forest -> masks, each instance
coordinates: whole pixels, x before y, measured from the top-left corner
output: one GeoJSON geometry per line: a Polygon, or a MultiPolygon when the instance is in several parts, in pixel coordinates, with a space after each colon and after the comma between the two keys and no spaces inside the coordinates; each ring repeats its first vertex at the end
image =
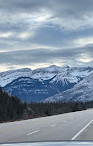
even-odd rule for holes
{"type": "Polygon", "coordinates": [[[40,117],[56,115],[61,114],[72,112],[85,110],[89,108],[93,108],[93,101],[89,102],[81,103],[83,102],[57,102],[51,103],[53,102],[49,103],[33,103],[27,104],[29,103],[23,103],[16,97],[8,95],[6,92],[2,91],[1,86],[0,89],[0,122],[14,121],[19,120],[35,118],[40,117]]]}
{"type": "Polygon", "coordinates": [[[1,86],[0,88],[0,122],[12,121],[20,119],[22,119],[26,111],[26,107],[24,103],[20,103],[22,102],[17,98],[12,96],[9,96],[6,92],[2,91],[1,86]]]}

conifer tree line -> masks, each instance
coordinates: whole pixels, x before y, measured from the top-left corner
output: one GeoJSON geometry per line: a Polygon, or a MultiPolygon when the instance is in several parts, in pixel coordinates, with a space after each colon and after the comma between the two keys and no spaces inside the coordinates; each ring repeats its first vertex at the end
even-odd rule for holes
{"type": "Polygon", "coordinates": [[[10,96],[5,92],[2,91],[1,86],[0,88],[0,122],[10,121],[14,120],[12,121],[17,120],[23,118],[24,114],[26,111],[26,105],[22,103],[21,102],[18,98],[11,96],[10,96]]]}
{"type": "Polygon", "coordinates": [[[23,103],[16,97],[8,95],[6,92],[2,91],[1,86],[0,88],[0,122],[13,121],[18,120],[29,119],[38,117],[49,116],[60,114],[72,112],[85,110],[89,108],[93,108],[93,101],[89,102],[84,102],[86,103],[80,102],[65,102],[43,103],[44,102],[40,103],[33,103],[27,104],[29,103],[23,103]]]}
{"type": "Polygon", "coordinates": [[[31,107],[31,111],[34,118],[34,116],[37,117],[48,116],[61,114],[66,113],[72,112],[85,110],[86,108],[85,104],[80,102],[52,102],[48,103],[31,103],[29,106],[31,107]]]}
{"type": "Polygon", "coordinates": [[[93,101],[82,103],[84,102],[63,102],[59,101],[61,102],[57,102],[43,103],[33,103],[29,104],[30,110],[31,108],[31,113],[32,117],[36,117],[49,116],[55,115],[62,114],[66,113],[79,111],[86,110],[89,108],[93,108],[93,101]]]}

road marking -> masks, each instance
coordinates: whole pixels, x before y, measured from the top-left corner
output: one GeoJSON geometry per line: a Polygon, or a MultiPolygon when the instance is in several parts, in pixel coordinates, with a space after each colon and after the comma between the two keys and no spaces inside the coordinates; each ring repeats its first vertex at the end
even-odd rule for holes
{"type": "Polygon", "coordinates": [[[50,126],[53,127],[57,125],[58,124],[55,124],[53,125],[50,126]]]}
{"type": "Polygon", "coordinates": [[[91,120],[88,124],[77,133],[71,140],[75,140],[87,127],[93,122],[93,120],[91,120]]]}
{"type": "Polygon", "coordinates": [[[26,134],[29,135],[39,132],[41,130],[39,130],[26,134]]]}

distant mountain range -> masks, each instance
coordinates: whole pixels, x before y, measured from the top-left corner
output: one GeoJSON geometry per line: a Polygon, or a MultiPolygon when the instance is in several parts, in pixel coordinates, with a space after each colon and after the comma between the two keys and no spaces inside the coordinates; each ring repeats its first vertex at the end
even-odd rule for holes
{"type": "Polygon", "coordinates": [[[93,92],[92,86],[93,78],[92,80],[93,72],[93,68],[91,67],[70,67],[68,66],[60,67],[54,65],[44,68],[40,68],[33,70],[26,68],[16,70],[12,70],[5,72],[0,73],[0,84],[3,90],[7,91],[8,93],[16,96],[22,100],[20,101],[34,102],[38,102],[42,101],[44,102],[48,102],[53,101],[51,102],[62,101],[84,101],[82,102],[93,100],[92,94],[93,92]]]}

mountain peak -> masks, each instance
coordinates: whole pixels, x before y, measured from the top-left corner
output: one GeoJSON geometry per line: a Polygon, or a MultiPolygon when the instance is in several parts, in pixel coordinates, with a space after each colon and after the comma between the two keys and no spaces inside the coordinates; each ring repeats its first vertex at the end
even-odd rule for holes
{"type": "Polygon", "coordinates": [[[20,68],[22,69],[17,69],[17,71],[29,72],[32,71],[30,68],[20,68]]]}
{"type": "Polygon", "coordinates": [[[83,95],[85,94],[84,99],[86,95],[88,98],[88,96],[87,93],[89,94],[91,98],[92,96],[92,89],[91,91],[93,84],[93,68],[89,67],[74,67],[64,66],[62,67],[54,65],[51,65],[51,66],[43,68],[39,68],[34,70],[32,70],[29,68],[24,68],[16,70],[0,73],[0,84],[2,88],[10,94],[16,95],[22,99],[24,98],[25,100],[29,98],[29,100],[33,98],[32,97],[38,100],[39,101],[43,99],[48,98],[49,101],[53,100],[55,101],[62,100],[64,101],[72,99],[69,97],[71,97],[75,100],[82,98],[82,100],[84,100],[82,96],[83,95]],[[51,99],[50,97],[52,96],[53,98],[51,99]],[[29,92],[29,96],[28,98],[28,94],[29,92]],[[87,92],[86,94],[86,89],[87,91],[87,92]],[[59,95],[57,94],[60,93],[59,95]],[[75,93],[75,97],[74,95],[75,93]]]}
{"type": "Polygon", "coordinates": [[[60,66],[52,65],[51,65],[47,68],[56,68],[60,66]]]}

